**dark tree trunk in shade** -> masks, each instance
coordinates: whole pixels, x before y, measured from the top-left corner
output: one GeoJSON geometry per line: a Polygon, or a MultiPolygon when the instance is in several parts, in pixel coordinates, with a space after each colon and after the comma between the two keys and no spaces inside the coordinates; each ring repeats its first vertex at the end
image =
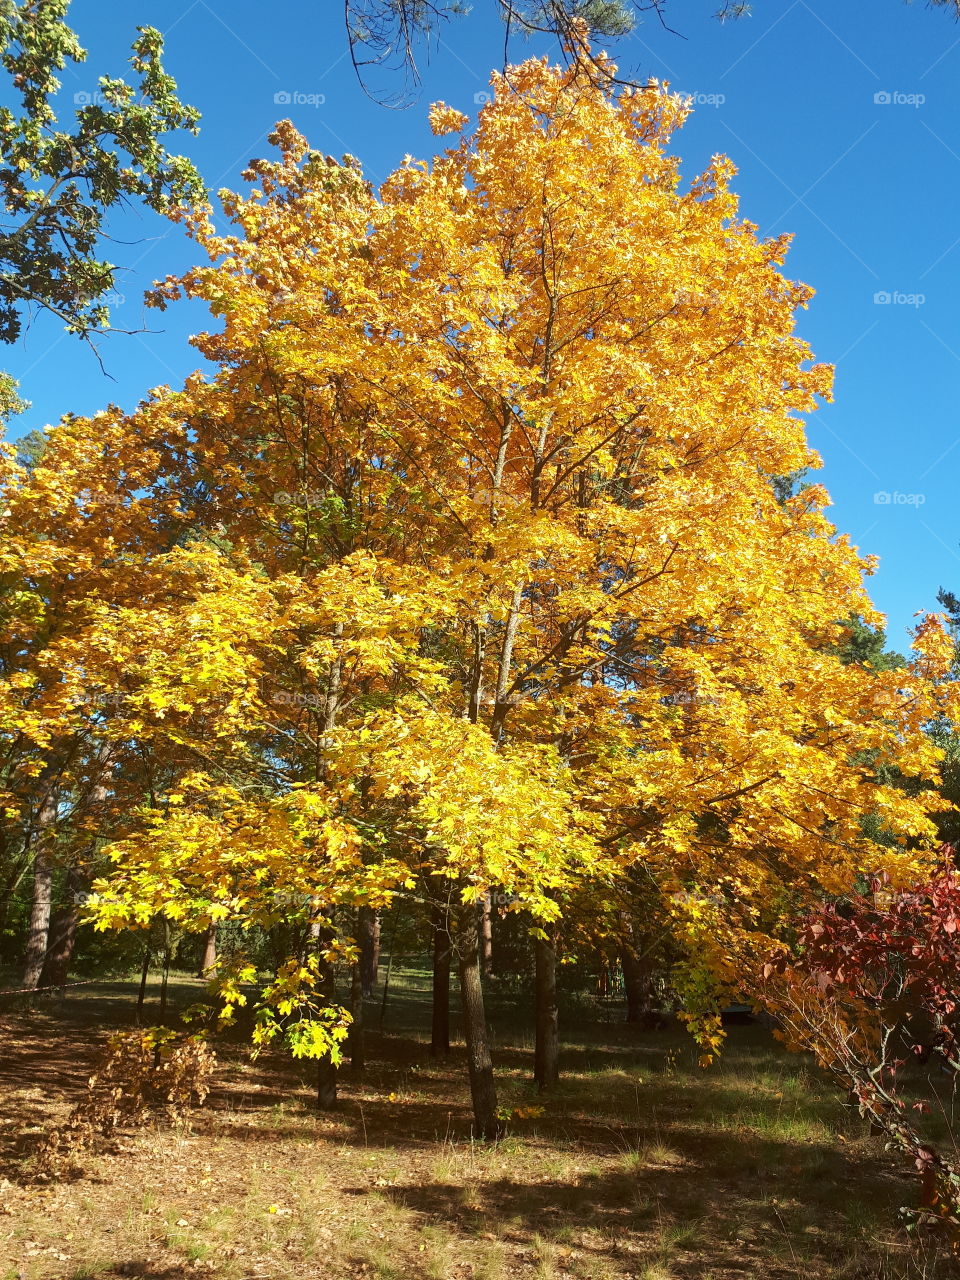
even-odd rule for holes
{"type": "Polygon", "coordinates": [[[205,934],[203,951],[197,976],[201,978],[212,978],[215,972],[217,961],[217,926],[212,921],[207,927],[205,934]]]}
{"type": "Polygon", "coordinates": [[[535,938],[535,1004],[536,1028],[534,1077],[541,1093],[555,1087],[559,1078],[559,1045],[556,971],[557,967],[555,935],[551,926],[547,926],[548,938],[535,938]]]}
{"type": "Polygon", "coordinates": [[[451,940],[449,930],[449,915],[445,906],[436,906],[433,913],[433,969],[431,1054],[435,1056],[446,1055],[450,1050],[450,996],[451,940]]]}
{"type": "Polygon", "coordinates": [[[493,976],[493,936],[491,891],[488,890],[482,899],[481,926],[481,959],[483,976],[488,978],[493,976]]]}
{"type": "Polygon", "coordinates": [[[32,900],[21,980],[23,988],[34,989],[39,985],[48,950],[53,886],[53,866],[49,854],[47,836],[56,819],[56,799],[52,767],[48,767],[44,775],[47,789],[36,818],[35,837],[36,848],[33,857],[32,900]]]}
{"type": "Polygon", "coordinates": [[[141,1026],[149,971],[151,960],[151,950],[149,944],[145,949],[142,963],[137,1005],[136,1014],[136,1025],[141,1026]]]}
{"type": "Polygon", "coordinates": [[[482,987],[480,953],[480,912],[477,903],[467,903],[460,908],[458,937],[460,990],[463,1022],[467,1049],[470,1086],[476,1137],[491,1141],[500,1135],[500,1126],[497,1114],[497,1097],[487,1033],[482,987]]]}
{"type": "MultiPolygon", "coordinates": [[[[11,907],[14,901],[16,890],[28,872],[30,862],[29,851],[14,862],[0,888],[0,936],[5,930],[11,907]]],[[[4,859],[4,853],[0,850],[0,860],[4,859]]]]}
{"type": "Polygon", "coordinates": [[[63,986],[67,981],[75,947],[81,900],[85,879],[79,868],[71,867],[66,879],[64,904],[51,915],[47,953],[40,981],[41,986],[63,986]]]}
{"type": "Polygon", "coordinates": [[[349,1031],[348,1046],[352,1074],[361,1075],[365,1067],[364,1022],[363,993],[360,962],[351,965],[351,978],[350,1009],[352,1020],[349,1031]]]}
{"type": "MultiPolygon", "coordinates": [[[[161,1027],[167,1027],[167,1009],[169,973],[171,958],[171,932],[169,922],[164,921],[164,938],[163,967],[161,983],[158,1020],[161,1027]]],[[[159,1041],[155,1044],[153,1063],[155,1069],[159,1069],[161,1061],[161,1044],[159,1041]]]]}
{"type": "MultiPolygon", "coordinates": [[[[320,1110],[335,1109],[338,1100],[337,1087],[337,1067],[328,1053],[317,1061],[317,1105],[320,1110]]],[[[333,1007],[337,1002],[336,986],[332,966],[321,954],[319,960],[320,990],[327,1004],[333,1007]]],[[[318,950],[322,952],[329,940],[328,932],[319,927],[312,930],[318,950]]]]}
{"type": "Polygon", "coordinates": [[[319,1110],[331,1110],[336,1108],[338,1100],[337,1075],[337,1068],[328,1055],[317,1060],[317,1106],[319,1110]]]}
{"type": "Polygon", "coordinates": [[[632,944],[628,942],[622,948],[621,953],[627,1009],[626,1021],[630,1023],[640,1023],[644,1021],[645,1007],[645,989],[643,968],[635,953],[632,944]]]}
{"type": "Polygon", "coordinates": [[[358,933],[358,943],[360,954],[360,967],[363,992],[365,996],[371,996],[378,977],[380,938],[380,917],[370,906],[363,906],[359,908],[358,933]]]}
{"type": "MultiPolygon", "coordinates": [[[[62,986],[67,982],[76,942],[76,936],[86,887],[88,882],[88,868],[93,861],[95,845],[87,851],[86,859],[69,867],[65,881],[62,904],[51,916],[46,957],[41,978],[41,985],[62,986]]],[[[92,787],[89,798],[91,810],[95,813],[108,797],[108,787],[102,779],[92,787]]],[[[100,764],[105,770],[107,762],[104,757],[100,764]]]]}
{"type": "Polygon", "coordinates": [[[652,970],[648,961],[638,955],[632,936],[623,943],[621,953],[627,1009],[626,1021],[649,1029],[658,1025],[659,1020],[655,1007],[655,989],[652,970]]]}

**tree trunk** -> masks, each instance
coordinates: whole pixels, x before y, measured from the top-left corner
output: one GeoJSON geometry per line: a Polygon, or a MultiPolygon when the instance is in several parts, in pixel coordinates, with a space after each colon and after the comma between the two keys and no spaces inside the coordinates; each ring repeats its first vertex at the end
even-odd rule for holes
{"type": "Polygon", "coordinates": [[[476,1137],[492,1141],[499,1136],[500,1126],[497,1115],[497,1097],[486,1026],[481,976],[479,933],[479,911],[476,903],[463,904],[459,914],[459,973],[462,1011],[467,1049],[470,1085],[476,1137]]]}
{"type": "MultiPolygon", "coordinates": [[[[46,957],[39,984],[56,987],[66,985],[74,952],[81,905],[85,897],[84,891],[95,854],[96,839],[87,854],[87,860],[70,866],[65,880],[63,905],[51,914],[46,957]]],[[[102,779],[92,787],[89,798],[90,810],[95,813],[107,798],[108,788],[102,779]]],[[[106,758],[101,758],[101,768],[106,768],[106,758]]]]}
{"type": "MultiPolygon", "coordinates": [[[[165,918],[163,924],[164,947],[163,952],[163,968],[161,982],[159,1005],[159,1026],[166,1027],[169,973],[171,958],[171,928],[169,920],[165,918]]],[[[156,1062],[159,1063],[159,1055],[156,1062]]]]}
{"type": "Polygon", "coordinates": [[[493,976],[493,945],[491,893],[488,889],[482,900],[481,927],[481,951],[483,976],[489,978],[493,976]]]}
{"type": "Polygon", "coordinates": [[[448,912],[445,906],[437,906],[434,911],[433,922],[433,970],[431,1054],[435,1056],[446,1055],[450,1050],[450,990],[451,944],[448,912]]]}
{"type": "Polygon", "coordinates": [[[336,1108],[338,1100],[337,1079],[337,1068],[328,1055],[317,1060],[317,1106],[319,1110],[331,1110],[336,1108]]]}
{"type": "MultiPolygon", "coordinates": [[[[337,1067],[329,1054],[318,1059],[317,1076],[317,1105],[320,1110],[334,1109],[338,1103],[337,1084],[337,1067]]],[[[336,986],[332,967],[322,954],[319,958],[320,988],[329,1006],[334,1006],[337,1001],[336,986]]],[[[328,932],[315,926],[311,930],[316,939],[318,950],[322,951],[329,939],[328,932]]]]}
{"type": "Polygon", "coordinates": [[[35,850],[33,860],[33,897],[22,974],[22,987],[35,990],[39,983],[48,951],[53,879],[53,866],[47,850],[47,835],[56,818],[56,798],[51,769],[45,772],[47,790],[36,818],[35,850]]]}
{"type": "Polygon", "coordinates": [[[350,1008],[352,1019],[349,1031],[348,1049],[351,1065],[351,1072],[355,1075],[361,1075],[365,1067],[363,988],[361,974],[361,966],[359,962],[351,967],[351,995],[350,1008]]]}
{"type": "MultiPolygon", "coordinates": [[[[11,905],[13,904],[16,891],[22,881],[30,869],[30,855],[28,849],[12,865],[6,879],[0,887],[0,937],[4,932],[6,927],[11,905]]],[[[0,851],[0,860],[4,855],[0,851]]]]}
{"type": "MultiPolygon", "coordinates": [[[[169,920],[164,919],[164,954],[160,994],[159,1015],[159,1025],[165,1028],[167,1024],[167,1005],[169,972],[171,957],[171,932],[169,920]]],[[[160,1068],[162,1054],[160,1041],[155,1044],[153,1063],[155,1070],[160,1068]]]]}
{"type": "Polygon", "coordinates": [[[76,867],[71,867],[68,873],[65,888],[65,904],[52,914],[50,926],[47,954],[40,980],[40,986],[63,986],[67,981],[75,945],[82,890],[85,881],[82,872],[76,867]]]}
{"type": "Polygon", "coordinates": [[[370,906],[361,906],[359,910],[358,930],[359,934],[360,966],[363,996],[371,996],[378,977],[380,938],[380,917],[370,906]]]}
{"type": "Polygon", "coordinates": [[[627,1008],[626,1020],[630,1023],[640,1024],[649,1029],[657,1021],[653,1009],[653,986],[649,970],[638,957],[631,941],[626,941],[622,947],[621,952],[627,1008]]]}
{"type": "Polygon", "coordinates": [[[535,962],[536,1035],[534,1077],[541,1093],[555,1087],[559,1078],[559,1050],[556,969],[556,944],[552,925],[548,930],[550,936],[545,939],[538,937],[535,941],[535,962]]]}
{"type": "Polygon", "coordinates": [[[212,921],[208,926],[205,935],[203,952],[197,976],[201,978],[212,978],[215,972],[217,963],[217,925],[212,921]]]}
{"type": "MultiPolygon", "coordinates": [[[[337,1106],[337,1067],[328,1053],[317,1061],[317,1105],[319,1110],[330,1110],[337,1106]]],[[[342,658],[338,650],[330,665],[324,712],[324,732],[329,735],[336,726],[341,692],[342,670],[342,658]]],[[[337,1000],[336,987],[332,968],[327,960],[321,954],[319,961],[321,989],[329,1005],[335,1005],[337,1000]]],[[[322,951],[329,940],[329,932],[316,923],[310,929],[311,936],[316,939],[318,950],[322,951]]],[[[337,622],[334,627],[334,637],[338,639],[343,635],[343,622],[337,622]]],[[[321,775],[327,774],[325,763],[321,775]]]]}
{"type": "Polygon", "coordinates": [[[151,950],[149,944],[145,948],[141,969],[141,974],[137,1005],[136,1014],[136,1025],[140,1026],[142,1022],[142,1016],[146,993],[149,970],[151,959],[151,950]]]}

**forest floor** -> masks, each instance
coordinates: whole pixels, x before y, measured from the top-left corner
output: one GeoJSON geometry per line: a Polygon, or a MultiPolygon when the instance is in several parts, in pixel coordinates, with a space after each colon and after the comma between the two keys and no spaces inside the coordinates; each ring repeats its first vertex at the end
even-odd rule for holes
{"type": "MultiPolygon", "coordinates": [[[[778,1280],[790,1277],[881,1280],[952,1275],[949,1264],[909,1245],[896,1224],[897,1208],[915,1198],[915,1185],[803,1059],[786,1054],[759,1025],[732,1026],[723,1059],[705,1072],[682,1029],[643,1032],[623,1024],[621,1011],[585,1008],[567,1019],[561,1088],[545,1100],[531,1086],[532,1043],[495,999],[492,1026],[501,1104],[513,1113],[506,1138],[489,1145],[472,1142],[463,1046],[438,1063],[428,1053],[426,974],[411,970],[393,978],[383,1031],[378,1000],[366,1010],[368,1067],[359,1081],[342,1072],[340,1108],[324,1115],[314,1110],[310,1064],[266,1054],[253,1064],[240,1044],[223,1045],[213,1093],[187,1123],[125,1132],[113,1149],[90,1158],[83,1176],[60,1184],[31,1181],[29,1155],[39,1136],[78,1100],[110,1029],[132,1025],[136,983],[84,985],[31,1009],[0,1009],[0,1280],[162,1280],[205,1276],[233,1280],[778,1280]]],[[[171,985],[180,1004],[197,999],[200,984],[180,975],[171,985]]],[[[155,983],[146,1017],[156,1016],[155,983]]]]}

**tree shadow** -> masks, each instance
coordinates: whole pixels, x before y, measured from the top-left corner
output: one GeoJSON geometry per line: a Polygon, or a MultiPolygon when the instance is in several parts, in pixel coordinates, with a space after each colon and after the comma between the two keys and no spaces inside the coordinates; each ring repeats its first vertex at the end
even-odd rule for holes
{"type": "Polygon", "coordinates": [[[98,1280],[164,1280],[183,1280],[187,1276],[193,1274],[185,1265],[158,1266],[149,1261],[134,1259],[112,1263],[104,1268],[84,1272],[84,1280],[88,1277],[98,1280]]]}
{"type": "MultiPolygon", "coordinates": [[[[662,1255],[670,1275],[687,1280],[699,1280],[707,1271],[730,1276],[741,1274],[772,1280],[797,1276],[797,1256],[772,1257],[771,1242],[793,1246],[786,1233],[790,1210],[777,1203],[776,1194],[786,1195],[783,1180],[769,1177],[770,1171],[788,1166],[793,1152],[787,1143],[758,1142],[756,1173],[732,1182],[700,1159],[684,1158],[669,1166],[630,1166],[583,1173],[575,1179],[499,1177],[492,1180],[345,1188],[345,1193],[358,1197],[385,1196],[404,1209],[420,1216],[423,1226],[440,1227],[467,1240],[495,1233],[501,1241],[522,1249],[534,1248],[539,1240],[562,1239],[575,1226],[578,1249],[604,1267],[635,1274],[639,1256],[662,1255]]],[[[836,1233],[809,1237],[807,1261],[836,1264],[836,1233]]],[[[834,1202],[843,1183],[830,1177],[834,1202]]],[[[822,1219],[829,1214],[829,1204],[817,1207],[822,1219]]],[[[839,1177],[844,1172],[842,1155],[835,1171],[839,1177]]],[[[821,1155],[834,1154],[825,1145],[821,1155]]]]}

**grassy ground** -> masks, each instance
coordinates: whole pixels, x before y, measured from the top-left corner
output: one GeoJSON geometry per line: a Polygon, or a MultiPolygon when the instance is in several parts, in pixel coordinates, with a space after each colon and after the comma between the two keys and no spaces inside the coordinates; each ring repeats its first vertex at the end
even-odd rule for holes
{"type": "MultiPolygon", "coordinates": [[[[507,1137],[492,1146],[471,1143],[462,1046],[439,1064],[427,1054],[425,974],[395,971],[383,1032],[378,1000],[367,1009],[369,1067],[360,1081],[343,1078],[339,1111],[321,1116],[313,1109],[309,1066],[270,1056],[250,1065],[240,1045],[224,1046],[215,1092],[187,1126],[127,1133],[116,1150],[92,1158],[83,1179],[55,1185],[30,1185],[23,1162],[38,1134],[77,1100],[108,1029],[131,1022],[136,984],[100,984],[74,989],[69,999],[27,1010],[0,1010],[0,1276],[5,1280],[162,1280],[203,1275],[232,1280],[515,1280],[711,1280],[843,1277],[879,1280],[952,1275],[945,1262],[909,1250],[895,1227],[896,1208],[914,1197],[914,1186],[802,1060],[783,1053],[760,1026],[733,1027],[723,1061],[704,1073],[682,1031],[639,1032],[619,1022],[620,1011],[582,1010],[566,1029],[563,1085],[547,1102],[536,1097],[529,1083],[533,1044],[504,1001],[493,1017],[501,1102],[513,1113],[507,1137]]],[[[195,999],[198,985],[181,976],[172,985],[176,1001],[195,999]]]]}

